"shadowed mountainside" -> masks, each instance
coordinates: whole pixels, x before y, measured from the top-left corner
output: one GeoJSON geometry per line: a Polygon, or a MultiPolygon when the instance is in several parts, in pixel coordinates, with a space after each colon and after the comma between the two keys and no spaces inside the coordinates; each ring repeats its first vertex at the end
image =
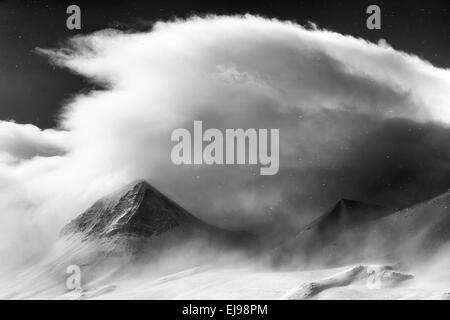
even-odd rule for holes
{"type": "Polygon", "coordinates": [[[450,191],[437,197],[406,209],[400,210],[394,210],[375,205],[345,199],[341,200],[321,216],[300,230],[294,238],[287,241],[276,250],[277,265],[293,259],[301,259],[302,263],[309,264],[337,265],[365,261],[409,261],[433,255],[441,248],[450,243],[450,191]]]}

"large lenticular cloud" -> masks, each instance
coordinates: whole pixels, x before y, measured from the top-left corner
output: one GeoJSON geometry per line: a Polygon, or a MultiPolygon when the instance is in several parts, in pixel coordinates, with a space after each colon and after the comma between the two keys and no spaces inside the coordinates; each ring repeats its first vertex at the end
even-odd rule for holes
{"type": "Polygon", "coordinates": [[[24,256],[37,252],[56,236],[59,228],[97,198],[134,179],[145,178],[203,219],[222,226],[273,231],[302,223],[340,197],[352,197],[393,206],[406,205],[443,191],[450,186],[450,152],[448,148],[450,116],[450,71],[437,68],[415,56],[395,50],[381,40],[379,45],[325,30],[308,30],[296,24],[250,16],[217,17],[212,16],[157,24],[148,32],[130,33],[108,30],[72,38],[64,49],[37,49],[56,63],[105,86],[105,90],[77,95],[61,112],[60,129],[42,131],[33,126],[0,122],[0,254],[8,254],[19,245],[24,256]],[[193,120],[201,120],[206,128],[280,128],[280,173],[275,176],[258,176],[259,168],[244,166],[176,166],[170,161],[171,133],[176,128],[192,128],[193,120]]]}

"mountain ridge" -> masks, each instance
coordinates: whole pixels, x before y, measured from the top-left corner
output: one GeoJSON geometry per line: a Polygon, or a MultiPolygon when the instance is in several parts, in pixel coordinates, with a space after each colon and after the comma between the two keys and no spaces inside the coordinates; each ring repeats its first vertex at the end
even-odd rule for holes
{"type": "Polygon", "coordinates": [[[86,210],[61,229],[60,236],[69,236],[80,233],[84,239],[100,239],[120,237],[132,237],[144,240],[160,236],[171,231],[182,232],[184,236],[205,235],[218,239],[220,238],[228,240],[232,239],[236,242],[247,242],[253,236],[244,232],[229,231],[209,224],[197,218],[175,202],[152,186],[145,180],[141,179],[133,182],[108,195],[101,198],[86,210]]]}
{"type": "Polygon", "coordinates": [[[334,265],[367,260],[394,261],[408,261],[413,258],[421,257],[425,258],[434,254],[446,245],[450,245],[450,190],[442,194],[430,199],[400,210],[388,209],[380,206],[356,201],[358,209],[352,213],[345,212],[348,203],[353,204],[354,200],[343,199],[339,201],[327,211],[319,217],[299,230],[296,236],[288,240],[276,249],[276,259],[283,260],[292,260],[297,254],[301,256],[302,263],[309,264],[318,262],[325,265],[334,265]],[[348,216],[355,216],[359,216],[360,220],[347,223],[348,216]],[[369,210],[374,210],[373,214],[369,210]]]}
{"type": "Polygon", "coordinates": [[[116,234],[124,234],[149,237],[153,235],[162,233],[182,224],[201,224],[201,221],[197,219],[176,203],[153,187],[146,180],[137,180],[110,194],[97,200],[94,204],[64,227],[61,232],[62,235],[67,235],[71,233],[83,233],[87,235],[99,238],[112,236],[116,234]]]}

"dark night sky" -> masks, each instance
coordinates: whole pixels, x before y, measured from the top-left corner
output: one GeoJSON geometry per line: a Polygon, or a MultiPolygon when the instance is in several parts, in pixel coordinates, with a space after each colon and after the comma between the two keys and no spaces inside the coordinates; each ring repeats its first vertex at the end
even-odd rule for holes
{"type": "Polygon", "coordinates": [[[109,27],[147,29],[150,21],[165,20],[175,17],[185,17],[195,13],[199,14],[210,13],[222,14],[251,13],[271,17],[294,20],[302,24],[312,21],[320,27],[374,41],[384,37],[394,48],[416,54],[438,66],[450,68],[450,4],[449,0],[403,1],[325,1],[299,0],[283,3],[279,1],[238,2],[224,1],[182,1],[178,3],[169,1],[137,1],[127,0],[106,2],[86,1],[24,1],[19,3],[15,1],[7,1],[0,3],[0,119],[6,120],[13,119],[20,123],[32,123],[43,128],[54,127],[57,113],[64,100],[83,89],[91,86],[85,80],[64,70],[52,67],[46,59],[33,52],[36,47],[55,47],[69,37],[80,32],[67,30],[65,24],[67,16],[65,11],[68,4],[78,4],[82,11],[82,32],[86,33],[109,27]],[[373,31],[366,28],[366,7],[371,4],[378,4],[382,10],[382,29],[373,31]]]}

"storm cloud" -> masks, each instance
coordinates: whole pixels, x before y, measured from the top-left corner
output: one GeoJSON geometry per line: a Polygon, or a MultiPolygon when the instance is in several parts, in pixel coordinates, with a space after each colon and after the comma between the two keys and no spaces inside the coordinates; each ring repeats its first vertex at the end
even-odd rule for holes
{"type": "MultiPolygon", "coordinates": [[[[1,151],[5,160],[1,165],[0,179],[9,183],[0,185],[1,221],[31,219],[28,231],[40,234],[43,242],[57,233],[58,228],[99,197],[135,179],[144,178],[202,219],[223,227],[275,233],[288,227],[296,229],[341,197],[377,202],[392,207],[405,206],[445,191],[450,187],[449,147],[450,129],[450,71],[438,68],[413,55],[395,50],[383,41],[378,44],[325,30],[305,28],[294,23],[247,15],[230,17],[210,16],[156,23],[148,32],[126,32],[107,30],[73,38],[62,48],[36,50],[50,58],[51,62],[84,76],[105,89],[76,95],[61,111],[59,128],[51,131],[27,130],[34,137],[25,139],[0,131],[1,151]],[[274,176],[259,176],[257,166],[176,166],[170,161],[171,133],[176,128],[192,129],[193,120],[201,120],[206,128],[280,128],[280,172],[274,176]],[[21,161],[7,160],[6,153],[12,158],[21,157],[21,161]]],[[[17,130],[17,123],[5,130],[17,130]]]]}

